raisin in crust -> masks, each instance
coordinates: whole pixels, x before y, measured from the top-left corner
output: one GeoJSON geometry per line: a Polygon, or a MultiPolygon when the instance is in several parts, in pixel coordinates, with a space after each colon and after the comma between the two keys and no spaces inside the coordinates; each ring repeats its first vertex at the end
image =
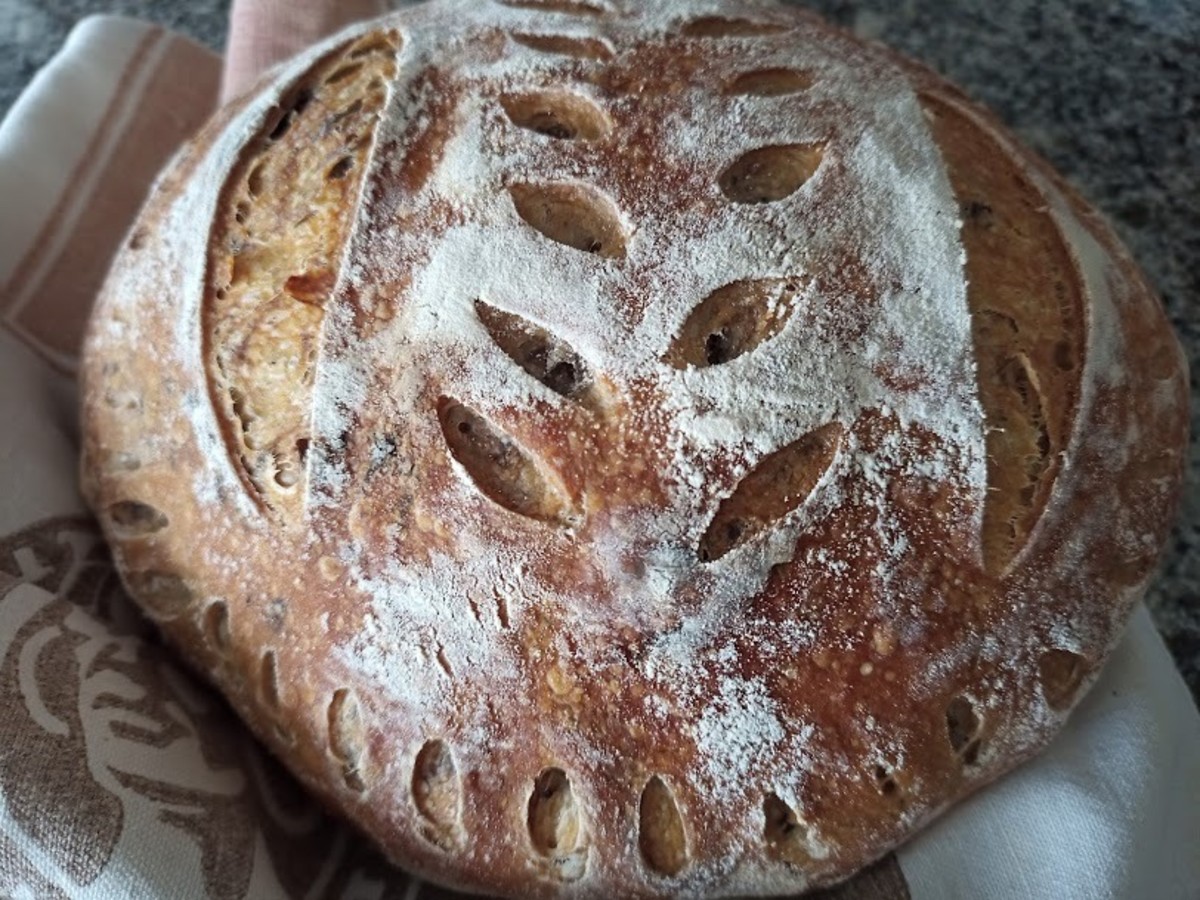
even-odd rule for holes
{"type": "Polygon", "coordinates": [[[1105,223],[991,117],[929,71],[790,8],[746,2],[432,2],[352,30],[292,61],[215,118],[162,177],[100,298],[85,351],[83,482],[132,594],[305,784],[369,833],[396,862],[453,887],[518,897],[706,897],[792,893],[842,879],[903,841],[940,812],[1044,747],[1094,678],[1149,578],[1178,501],[1188,396],[1181,354],[1156,298],[1105,223]]]}

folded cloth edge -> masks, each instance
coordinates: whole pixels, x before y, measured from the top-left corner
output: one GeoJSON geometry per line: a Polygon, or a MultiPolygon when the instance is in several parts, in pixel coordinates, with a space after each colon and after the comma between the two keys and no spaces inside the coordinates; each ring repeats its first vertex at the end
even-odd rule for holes
{"type": "Polygon", "coordinates": [[[209,50],[166,29],[124,17],[96,16],[83,20],[71,33],[62,49],[33,80],[0,125],[0,189],[13,213],[0,219],[0,321],[61,371],[73,371],[87,312],[107,272],[108,264],[161,167],[211,114],[219,89],[220,59],[209,50]]]}

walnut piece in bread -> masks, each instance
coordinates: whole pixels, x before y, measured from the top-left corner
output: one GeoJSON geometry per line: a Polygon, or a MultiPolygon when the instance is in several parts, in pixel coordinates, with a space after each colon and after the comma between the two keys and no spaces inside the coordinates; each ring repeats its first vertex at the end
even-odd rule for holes
{"type": "Polygon", "coordinates": [[[217,116],[163,175],[99,300],[85,351],[83,483],[132,594],[289,768],[405,866],[450,886],[516,897],[707,897],[791,893],[842,879],[903,841],[938,813],[1043,748],[1095,676],[1150,575],[1177,503],[1186,437],[1187,389],[1180,350],[1147,283],[1097,214],[987,114],[929,71],[788,6],[715,0],[643,5],[629,0],[434,0],[350,31],[290,62],[217,116]]]}

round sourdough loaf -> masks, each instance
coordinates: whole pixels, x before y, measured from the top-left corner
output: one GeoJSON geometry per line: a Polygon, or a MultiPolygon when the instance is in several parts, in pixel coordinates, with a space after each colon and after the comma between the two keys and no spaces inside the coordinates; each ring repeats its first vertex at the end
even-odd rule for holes
{"type": "Polygon", "coordinates": [[[790,893],[842,879],[904,840],[941,811],[1045,746],[1097,672],[1149,578],[1176,505],[1185,448],[1187,390],[1180,350],[1148,285],[1099,217],[992,118],[931,72],[792,8],[727,0],[643,4],[625,0],[436,0],[349,31],[283,67],[217,116],[163,176],[113,269],[92,323],[84,364],[84,488],[107,533],[130,592],[298,777],[405,866],[450,886],[517,897],[696,897],[790,893]]]}

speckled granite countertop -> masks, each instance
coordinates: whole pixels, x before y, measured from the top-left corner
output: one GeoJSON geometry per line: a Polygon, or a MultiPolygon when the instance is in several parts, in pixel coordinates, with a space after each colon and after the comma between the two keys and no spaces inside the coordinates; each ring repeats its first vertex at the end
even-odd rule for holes
{"type": "MultiPolygon", "coordinates": [[[[810,0],[805,4],[866,37],[877,38],[932,65],[1000,114],[1030,145],[1047,157],[1110,217],[1159,290],[1195,370],[1200,357],[1200,5],[1194,0],[1057,0],[1014,0],[1001,4],[984,0],[810,0]]],[[[30,77],[58,47],[76,19],[93,12],[116,12],[161,22],[218,49],[223,43],[228,0],[0,0],[0,113],[5,112],[30,77]]],[[[1189,483],[1180,518],[1147,601],[1194,695],[1200,698],[1200,428],[1200,399],[1194,399],[1189,483]]]]}

